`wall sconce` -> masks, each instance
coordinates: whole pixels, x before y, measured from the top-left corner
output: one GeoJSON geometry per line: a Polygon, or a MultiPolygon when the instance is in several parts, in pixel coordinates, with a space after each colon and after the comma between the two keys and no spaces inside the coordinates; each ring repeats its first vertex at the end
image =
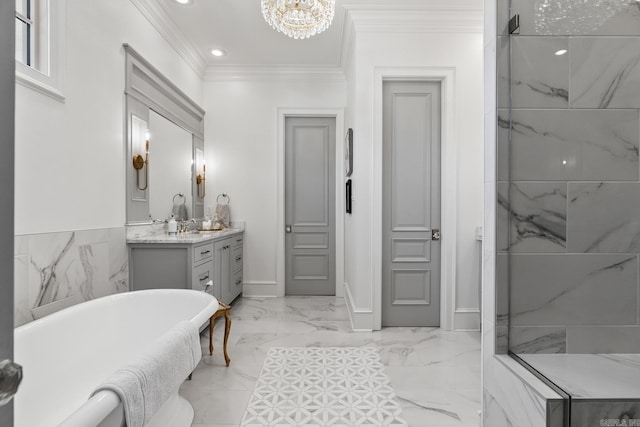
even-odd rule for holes
{"type": "Polygon", "coordinates": [[[206,165],[203,161],[202,166],[202,173],[198,173],[196,176],[197,192],[199,198],[204,198],[206,193],[206,188],[205,184],[206,178],[205,176],[206,172],[206,165]]]}
{"type": "Polygon", "coordinates": [[[135,154],[133,157],[133,166],[136,171],[136,185],[138,189],[143,191],[148,188],[148,168],[149,146],[149,134],[148,131],[146,135],[145,150],[145,154],[144,158],[141,154],[135,154]],[[140,170],[144,167],[145,181],[145,186],[143,187],[140,186],[140,170]]]}

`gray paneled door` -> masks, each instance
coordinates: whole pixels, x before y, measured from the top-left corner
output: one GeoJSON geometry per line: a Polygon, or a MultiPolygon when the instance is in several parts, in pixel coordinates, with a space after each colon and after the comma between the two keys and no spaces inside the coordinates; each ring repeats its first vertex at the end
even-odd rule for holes
{"type": "Polygon", "coordinates": [[[335,125],[335,118],[321,117],[286,117],[285,122],[285,198],[286,202],[285,217],[285,265],[286,273],[285,294],[290,295],[335,295],[335,125]]]}
{"type": "MultiPolygon", "coordinates": [[[[0,289],[0,361],[13,359],[14,295],[13,265],[14,243],[14,127],[15,65],[14,60],[15,50],[15,2],[0,2],[0,159],[0,225],[0,289]]],[[[12,402],[4,406],[0,406],[0,426],[13,426],[13,407],[12,402]]],[[[25,282],[19,285],[26,286],[25,282]]]]}
{"type": "Polygon", "coordinates": [[[382,302],[382,326],[440,326],[440,244],[439,240],[440,218],[440,84],[436,82],[387,81],[383,85],[383,159],[382,302]]]}

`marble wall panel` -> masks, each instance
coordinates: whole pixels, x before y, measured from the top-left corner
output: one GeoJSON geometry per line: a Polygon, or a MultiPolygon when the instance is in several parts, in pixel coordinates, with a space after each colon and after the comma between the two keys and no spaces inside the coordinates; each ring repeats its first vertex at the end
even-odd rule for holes
{"type": "Polygon", "coordinates": [[[640,35],[640,5],[637,1],[579,0],[512,0],[511,14],[520,14],[520,35],[640,35]]]}
{"type": "Polygon", "coordinates": [[[72,231],[21,236],[16,236],[15,255],[14,259],[17,272],[14,285],[16,290],[15,319],[16,326],[23,324],[74,304],[119,292],[128,291],[128,266],[125,235],[125,228],[72,231]]]}
{"type": "Polygon", "coordinates": [[[509,146],[509,117],[505,110],[499,110],[498,163],[498,180],[549,181],[588,181],[607,180],[636,181],[639,177],[638,151],[640,136],[640,123],[638,111],[629,110],[512,110],[511,115],[512,125],[511,142],[509,146]]]}
{"type": "Polygon", "coordinates": [[[569,108],[569,84],[570,68],[568,50],[569,52],[569,39],[562,37],[513,37],[511,52],[511,108],[569,108]]]}
{"type": "Polygon", "coordinates": [[[588,400],[573,399],[571,405],[571,427],[596,427],[610,425],[622,425],[631,426],[640,424],[640,399],[634,400],[617,399],[614,401],[592,399],[588,400]]]}
{"type": "Polygon", "coordinates": [[[599,182],[595,183],[569,183],[569,194],[568,251],[584,253],[640,253],[640,183],[620,183],[599,182]]]}
{"type": "Polygon", "coordinates": [[[497,16],[496,21],[497,28],[496,29],[498,35],[504,34],[508,34],[508,24],[510,16],[509,3],[511,2],[508,0],[496,0],[496,12],[497,16]]]}
{"type": "Polygon", "coordinates": [[[511,103],[510,98],[510,69],[511,63],[510,59],[511,45],[512,38],[508,36],[499,36],[497,39],[496,54],[496,69],[497,77],[496,81],[497,85],[497,107],[500,108],[506,109],[510,108],[511,103]]]}
{"type": "Polygon", "coordinates": [[[640,108],[640,38],[600,38],[572,38],[570,42],[571,62],[571,108],[640,108]]]}
{"type": "Polygon", "coordinates": [[[28,255],[16,255],[14,259],[14,326],[17,327],[29,322],[33,319],[30,312],[29,299],[29,283],[28,279],[29,263],[29,259],[28,255]]]}
{"type": "Polygon", "coordinates": [[[510,256],[511,281],[510,326],[593,325],[627,325],[636,323],[638,310],[637,292],[638,284],[638,257],[634,255],[589,255],[575,254],[537,255],[515,254],[510,256]]]}
{"type": "Polygon", "coordinates": [[[109,288],[118,292],[125,292],[129,290],[129,276],[128,253],[126,245],[122,243],[126,241],[126,230],[123,228],[113,228],[109,230],[108,240],[109,260],[109,288]]]}
{"type": "Polygon", "coordinates": [[[509,349],[509,319],[510,321],[509,310],[509,255],[505,253],[498,253],[496,257],[495,280],[495,354],[506,354],[509,349]]]}
{"type": "Polygon", "coordinates": [[[514,182],[510,184],[506,182],[498,182],[498,209],[497,216],[499,225],[498,230],[498,250],[503,251],[534,253],[566,252],[567,202],[567,182],[514,182]]]}
{"type": "Polygon", "coordinates": [[[569,353],[591,353],[595,354],[620,353],[640,353],[640,325],[632,326],[612,326],[608,327],[588,326],[571,326],[567,328],[567,349],[569,353]]]}
{"type": "Polygon", "coordinates": [[[566,327],[562,326],[557,326],[543,327],[533,326],[531,327],[512,327],[510,330],[510,350],[517,354],[524,353],[548,354],[565,353],[567,349],[567,334],[566,327]]]}

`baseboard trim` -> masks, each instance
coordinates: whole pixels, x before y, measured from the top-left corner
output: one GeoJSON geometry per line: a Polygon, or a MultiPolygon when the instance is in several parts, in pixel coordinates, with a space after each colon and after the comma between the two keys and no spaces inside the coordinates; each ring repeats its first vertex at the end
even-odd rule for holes
{"type": "Polygon", "coordinates": [[[454,331],[480,331],[480,309],[460,308],[455,310],[454,317],[454,331]]]}
{"type": "Polygon", "coordinates": [[[243,297],[250,298],[273,298],[277,297],[277,284],[274,282],[245,282],[243,285],[243,297]]]}
{"type": "Polygon", "coordinates": [[[352,330],[354,332],[373,332],[373,327],[374,315],[373,310],[356,308],[350,291],[348,283],[345,282],[344,287],[344,292],[347,308],[352,330]]]}

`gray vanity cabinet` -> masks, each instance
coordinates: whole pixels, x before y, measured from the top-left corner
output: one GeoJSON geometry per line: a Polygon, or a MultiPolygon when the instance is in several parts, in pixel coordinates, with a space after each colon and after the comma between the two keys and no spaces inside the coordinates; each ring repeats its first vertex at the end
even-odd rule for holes
{"type": "Polygon", "coordinates": [[[208,282],[212,285],[207,291],[221,301],[229,303],[242,292],[242,280],[243,234],[240,232],[227,237],[212,238],[202,241],[202,239],[191,242],[187,240],[175,241],[158,239],[158,243],[145,238],[138,242],[130,240],[128,244],[129,252],[130,285],[131,290],[154,289],[173,289],[178,288],[204,290],[208,282]]]}
{"type": "Polygon", "coordinates": [[[243,278],[242,274],[243,260],[243,235],[237,235],[226,239],[215,242],[215,254],[216,258],[215,262],[217,267],[215,284],[219,283],[222,291],[222,301],[226,303],[230,303],[242,292],[243,278]]]}

